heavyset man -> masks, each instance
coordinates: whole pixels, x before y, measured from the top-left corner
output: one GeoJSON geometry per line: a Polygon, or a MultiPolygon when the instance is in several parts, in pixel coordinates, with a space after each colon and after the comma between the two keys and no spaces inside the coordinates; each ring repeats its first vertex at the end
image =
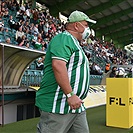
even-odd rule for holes
{"type": "Polygon", "coordinates": [[[44,71],[44,75],[39,89],[36,94],[36,106],[38,106],[40,110],[41,115],[40,117],[40,121],[37,126],[38,130],[37,133],[89,133],[88,123],[87,122],[85,108],[82,100],[86,97],[89,87],[89,62],[80,45],[80,41],[87,38],[90,34],[89,23],[95,23],[97,22],[91,19],[86,15],[82,12],[78,11],[73,11],[70,15],[68,19],[68,23],[66,25],[66,31],[55,36],[51,41],[48,48],[45,59],[44,66],[45,66],[44,71]]]}

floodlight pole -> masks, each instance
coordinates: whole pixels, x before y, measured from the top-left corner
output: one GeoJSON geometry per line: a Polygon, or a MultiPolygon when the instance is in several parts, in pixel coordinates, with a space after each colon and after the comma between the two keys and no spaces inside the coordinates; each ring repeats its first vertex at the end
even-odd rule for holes
{"type": "Polygon", "coordinates": [[[2,45],[2,128],[4,125],[4,45],[2,45]]]}

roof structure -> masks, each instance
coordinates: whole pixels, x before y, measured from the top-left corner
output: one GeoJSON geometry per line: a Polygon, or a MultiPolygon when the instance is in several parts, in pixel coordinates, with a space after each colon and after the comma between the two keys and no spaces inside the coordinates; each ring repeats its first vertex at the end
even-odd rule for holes
{"type": "Polygon", "coordinates": [[[27,69],[28,65],[36,59],[41,56],[45,56],[46,52],[36,50],[32,49],[29,49],[22,47],[17,46],[4,43],[0,43],[0,53],[4,55],[1,55],[0,58],[0,89],[2,88],[1,83],[2,85],[2,80],[1,82],[2,77],[2,73],[4,73],[3,81],[4,87],[5,88],[18,88],[20,85],[24,71],[27,69]],[[2,65],[4,65],[4,68],[2,68],[2,65]]]}
{"type": "Polygon", "coordinates": [[[96,37],[101,38],[103,34],[105,38],[105,41],[109,41],[112,39],[114,43],[118,46],[124,46],[133,43],[133,0],[36,0],[40,3],[42,3],[44,4],[49,8],[51,15],[56,16],[58,16],[59,11],[60,12],[64,15],[68,17],[71,12],[75,10],[83,11],[85,13],[92,19],[96,20],[97,22],[97,24],[92,26],[96,33],[96,37]]]}

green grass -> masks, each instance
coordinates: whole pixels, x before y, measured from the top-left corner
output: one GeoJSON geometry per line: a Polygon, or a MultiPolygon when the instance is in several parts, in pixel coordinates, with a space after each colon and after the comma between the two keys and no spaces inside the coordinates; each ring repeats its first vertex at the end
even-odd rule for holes
{"type": "MultiPolygon", "coordinates": [[[[87,112],[87,117],[89,125],[90,131],[90,133],[133,133],[133,128],[129,129],[125,129],[112,127],[107,127],[106,124],[106,115],[105,106],[99,106],[101,107],[92,108],[88,109],[87,112]]],[[[0,127],[0,133],[36,133],[36,124],[38,123],[39,119],[40,118],[32,118],[34,119],[25,120],[9,124],[4,125],[4,127],[0,127]]]]}
{"type": "Polygon", "coordinates": [[[0,133],[36,133],[36,124],[38,123],[39,119],[40,118],[32,118],[34,119],[30,119],[17,122],[9,124],[4,125],[4,127],[0,127],[0,133]]]}

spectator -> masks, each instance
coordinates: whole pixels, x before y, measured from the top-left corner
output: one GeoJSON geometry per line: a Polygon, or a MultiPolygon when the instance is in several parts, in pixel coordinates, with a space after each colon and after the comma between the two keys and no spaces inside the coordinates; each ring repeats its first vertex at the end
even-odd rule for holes
{"type": "Polygon", "coordinates": [[[112,77],[116,77],[116,73],[117,67],[115,65],[113,68],[112,66],[111,74],[110,72],[109,77],[114,78],[112,77]]]}
{"type": "Polygon", "coordinates": [[[8,21],[9,25],[11,29],[16,29],[16,23],[14,19],[13,20],[13,16],[10,16],[9,20],[8,21]]]}
{"type": "Polygon", "coordinates": [[[9,15],[8,8],[7,8],[4,13],[3,17],[5,18],[9,18],[9,15]]]}
{"type": "Polygon", "coordinates": [[[48,30],[49,26],[48,22],[45,21],[43,28],[44,32],[44,33],[48,33],[48,30]]]}
{"type": "Polygon", "coordinates": [[[8,1],[7,3],[8,9],[12,10],[10,11],[15,11],[17,8],[18,4],[16,0],[11,0],[13,1],[8,1]]]}
{"type": "Polygon", "coordinates": [[[26,10],[26,14],[28,19],[30,19],[31,11],[29,8],[29,6],[26,10]]]}
{"type": "Polygon", "coordinates": [[[38,39],[35,43],[34,45],[35,49],[41,50],[42,48],[42,46],[41,39],[38,39]]]}
{"type": "Polygon", "coordinates": [[[38,40],[40,40],[42,42],[43,41],[42,34],[39,33],[38,36],[38,40]]]}
{"type": "Polygon", "coordinates": [[[36,60],[36,69],[39,70],[43,70],[44,68],[44,56],[41,57],[36,60]]]}
{"type": "Polygon", "coordinates": [[[30,33],[33,34],[34,34],[34,23],[30,23],[30,33]]]}
{"type": "Polygon", "coordinates": [[[11,32],[9,32],[8,28],[4,28],[4,34],[3,32],[5,39],[8,35],[8,37],[11,36],[11,32]]]}
{"type": "Polygon", "coordinates": [[[35,8],[33,11],[33,23],[36,24],[37,24],[38,18],[39,18],[38,15],[39,14],[37,10],[35,8]]]}
{"type": "Polygon", "coordinates": [[[34,35],[31,36],[31,43],[34,47],[36,42],[37,42],[38,38],[38,37],[36,32],[35,31],[34,35]]]}
{"type": "Polygon", "coordinates": [[[43,27],[44,23],[41,19],[38,26],[38,30],[40,34],[43,30],[43,27]]]}
{"type": "Polygon", "coordinates": [[[102,69],[101,68],[97,63],[93,62],[93,64],[92,64],[90,73],[93,75],[102,75],[103,73],[102,69]]]}
{"type": "Polygon", "coordinates": [[[11,41],[9,37],[7,39],[6,37],[6,42],[7,44],[11,44],[11,41]]]}
{"type": "Polygon", "coordinates": [[[38,28],[38,24],[35,24],[34,27],[34,33],[35,33],[39,34],[38,28]]]}
{"type": "Polygon", "coordinates": [[[121,67],[119,68],[117,68],[116,72],[116,76],[117,78],[121,78],[125,77],[126,73],[125,74],[125,69],[121,67]]]}
{"type": "Polygon", "coordinates": [[[46,51],[48,46],[47,45],[46,41],[42,40],[41,45],[42,43],[42,51],[46,51]]]}
{"type": "Polygon", "coordinates": [[[27,46],[25,45],[29,42],[28,41],[25,35],[23,35],[21,39],[20,36],[17,40],[19,46],[27,46]]]}
{"type": "Polygon", "coordinates": [[[46,51],[45,47],[43,45],[42,47],[42,51],[46,51]]]}
{"type": "Polygon", "coordinates": [[[110,68],[110,64],[111,63],[107,62],[105,68],[105,73],[109,72],[110,68]]]}
{"type": "Polygon", "coordinates": [[[0,19],[0,28],[3,27],[4,27],[4,20],[3,22],[1,16],[0,19]]]}
{"type": "Polygon", "coordinates": [[[22,10],[19,9],[16,14],[16,18],[19,20],[22,20],[23,19],[23,15],[22,10]]]}
{"type": "Polygon", "coordinates": [[[0,33],[3,34],[4,34],[4,28],[2,27],[0,27],[0,33]]]}
{"type": "Polygon", "coordinates": [[[23,26],[23,31],[27,32],[26,31],[26,30],[30,31],[30,28],[29,21],[26,21],[23,26]]]}
{"type": "Polygon", "coordinates": [[[18,40],[19,38],[23,38],[21,37],[25,34],[24,33],[22,30],[22,25],[21,27],[20,25],[19,30],[17,30],[16,35],[16,40],[18,40]]]}
{"type": "Polygon", "coordinates": [[[25,4],[23,5],[21,5],[20,10],[23,10],[21,11],[25,12],[25,4]]]}
{"type": "Polygon", "coordinates": [[[3,1],[0,6],[1,6],[1,12],[3,13],[3,17],[7,8],[8,10],[6,3],[3,1]]]}

